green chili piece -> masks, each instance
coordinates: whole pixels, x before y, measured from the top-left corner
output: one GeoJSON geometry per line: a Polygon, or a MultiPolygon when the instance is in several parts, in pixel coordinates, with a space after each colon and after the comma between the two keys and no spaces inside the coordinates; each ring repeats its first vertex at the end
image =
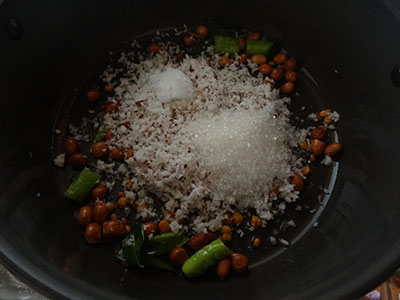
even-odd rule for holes
{"type": "Polygon", "coordinates": [[[201,275],[203,273],[210,267],[226,257],[230,255],[230,250],[219,238],[208,245],[199,250],[186,261],[182,268],[183,273],[188,277],[191,278],[201,275]]]}
{"type": "Polygon", "coordinates": [[[101,177],[98,173],[94,172],[84,169],[78,176],[70,185],[65,192],[64,196],[72,200],[80,202],[84,200],[90,193],[91,191],[101,179],[101,177]]]}
{"type": "Polygon", "coordinates": [[[256,40],[247,40],[246,47],[246,52],[251,56],[257,54],[259,54],[268,55],[271,48],[273,47],[274,43],[270,41],[256,40]]]}
{"type": "Polygon", "coordinates": [[[214,37],[215,47],[215,52],[221,54],[230,53],[228,54],[233,54],[238,53],[240,49],[239,46],[239,39],[233,37],[221,35],[217,35],[214,37]]]}

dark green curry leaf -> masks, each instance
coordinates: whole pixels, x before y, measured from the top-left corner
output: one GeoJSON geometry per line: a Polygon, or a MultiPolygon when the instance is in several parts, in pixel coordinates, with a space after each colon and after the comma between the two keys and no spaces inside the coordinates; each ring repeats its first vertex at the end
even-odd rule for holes
{"type": "Polygon", "coordinates": [[[208,47],[213,44],[212,41],[212,39],[208,38],[210,39],[204,40],[195,44],[194,45],[187,48],[187,53],[194,57],[198,56],[202,54],[207,54],[205,51],[207,48],[208,47]]]}
{"type": "Polygon", "coordinates": [[[156,256],[168,252],[174,248],[182,246],[186,241],[184,232],[180,232],[174,233],[175,232],[166,233],[154,236],[149,240],[145,244],[143,248],[144,253],[149,256],[156,256]]]}
{"type": "Polygon", "coordinates": [[[163,259],[159,257],[149,256],[143,256],[142,258],[142,262],[145,266],[149,266],[152,267],[169,271],[176,272],[175,268],[173,266],[167,259],[163,259]]]}
{"type": "Polygon", "coordinates": [[[132,230],[130,234],[122,241],[122,245],[123,255],[125,259],[129,264],[133,264],[141,266],[141,250],[144,240],[144,236],[143,227],[140,225],[136,225],[132,230]]]}

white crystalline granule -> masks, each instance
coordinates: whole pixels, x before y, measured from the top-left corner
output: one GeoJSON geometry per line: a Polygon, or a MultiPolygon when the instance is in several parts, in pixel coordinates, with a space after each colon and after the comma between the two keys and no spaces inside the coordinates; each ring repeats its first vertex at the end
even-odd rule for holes
{"type": "Polygon", "coordinates": [[[293,160],[289,142],[294,136],[293,128],[289,125],[285,117],[276,117],[274,104],[260,110],[226,110],[217,116],[201,118],[189,125],[188,132],[192,138],[193,152],[202,167],[208,174],[208,188],[212,198],[221,199],[231,197],[235,200],[235,204],[240,210],[249,207],[257,207],[257,202],[268,194],[275,180],[284,181],[292,175],[291,164],[293,160]]]}
{"type": "Polygon", "coordinates": [[[194,92],[193,86],[190,80],[183,72],[178,69],[168,67],[165,71],[161,72],[156,72],[151,75],[149,79],[152,86],[153,86],[157,99],[163,102],[168,102],[174,100],[189,100],[193,98],[194,92]]]}

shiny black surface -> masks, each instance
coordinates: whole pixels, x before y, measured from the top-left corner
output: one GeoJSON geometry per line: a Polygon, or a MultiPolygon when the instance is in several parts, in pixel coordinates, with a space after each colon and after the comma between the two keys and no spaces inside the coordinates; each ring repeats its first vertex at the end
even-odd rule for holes
{"type": "Polygon", "coordinates": [[[398,182],[400,133],[397,124],[400,113],[400,90],[391,83],[391,71],[400,58],[400,23],[382,1],[326,1],[323,5],[318,1],[254,1],[247,3],[206,2],[198,3],[174,1],[165,2],[103,1],[5,1],[0,7],[0,84],[2,143],[0,162],[0,250],[2,259],[14,272],[34,286],[54,298],[93,299],[115,299],[127,297],[141,299],[165,298],[180,299],[222,299],[352,299],[371,289],[400,265],[400,203],[398,195],[398,182]],[[126,272],[110,256],[111,246],[91,247],[84,242],[72,214],[77,206],[62,199],[55,178],[55,171],[52,162],[52,129],[61,100],[72,85],[79,84],[80,71],[91,59],[127,37],[153,29],[182,24],[198,24],[210,20],[224,27],[247,27],[283,37],[283,47],[299,60],[313,77],[318,88],[323,94],[319,106],[332,108],[340,112],[342,117],[338,127],[339,137],[344,146],[336,181],[330,200],[319,218],[319,226],[308,230],[292,246],[271,259],[259,257],[248,274],[232,277],[222,282],[213,277],[191,281],[157,272],[126,272]],[[9,19],[17,19],[23,30],[18,38],[9,37],[9,19]]]}

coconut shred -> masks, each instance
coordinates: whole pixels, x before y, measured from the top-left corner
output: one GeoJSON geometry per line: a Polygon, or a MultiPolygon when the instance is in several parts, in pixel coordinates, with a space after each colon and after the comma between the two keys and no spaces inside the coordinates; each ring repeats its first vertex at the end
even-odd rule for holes
{"type": "MultiPolygon", "coordinates": [[[[291,151],[306,138],[307,131],[296,128],[289,123],[290,112],[287,107],[290,98],[279,98],[279,92],[271,89],[269,84],[262,84],[263,77],[250,75],[247,67],[236,62],[224,68],[220,68],[218,54],[212,60],[203,56],[195,58],[187,56],[177,62],[167,50],[135,64],[128,55],[123,55],[120,61],[128,69],[123,75],[113,97],[121,100],[118,112],[105,115],[104,127],[114,129],[112,139],[107,142],[110,147],[134,148],[134,156],[117,168],[114,163],[108,164],[100,160],[96,170],[123,182],[128,200],[147,205],[138,211],[138,217],[156,217],[153,195],[163,202],[163,207],[174,214],[168,217],[172,231],[185,230],[196,232],[220,229],[227,211],[254,209],[263,221],[263,226],[285,207],[284,202],[295,202],[299,194],[287,180],[301,168],[301,162],[291,151]],[[280,199],[272,191],[274,185],[279,185],[280,199]],[[119,126],[127,121],[131,126],[119,126]]],[[[113,70],[108,69],[103,78],[106,83],[111,82],[113,70]]],[[[257,68],[255,64],[249,63],[251,68],[257,68]]]]}

